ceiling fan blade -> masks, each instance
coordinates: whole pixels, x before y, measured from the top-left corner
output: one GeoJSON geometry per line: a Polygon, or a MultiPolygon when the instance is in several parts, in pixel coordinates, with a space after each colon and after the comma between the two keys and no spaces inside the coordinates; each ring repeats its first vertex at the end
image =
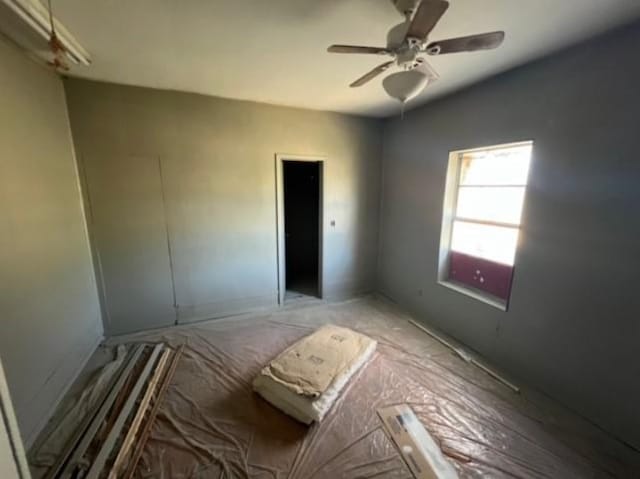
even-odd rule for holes
{"type": "Polygon", "coordinates": [[[424,41],[446,11],[449,7],[449,2],[445,0],[423,0],[417,10],[414,16],[406,36],[408,38],[417,38],[424,41]]]}
{"type": "Polygon", "coordinates": [[[505,33],[502,31],[488,33],[468,36],[439,41],[430,43],[426,48],[426,52],[431,55],[436,55],[472,51],[494,49],[501,45],[505,37],[505,33]]]}
{"type": "Polygon", "coordinates": [[[382,73],[391,67],[394,63],[394,60],[381,64],[352,83],[351,82],[350,87],[358,87],[363,85],[382,73]]]}
{"type": "Polygon", "coordinates": [[[349,45],[332,45],[326,50],[331,53],[356,54],[387,54],[392,53],[387,48],[381,47],[355,46],[349,45]]]}

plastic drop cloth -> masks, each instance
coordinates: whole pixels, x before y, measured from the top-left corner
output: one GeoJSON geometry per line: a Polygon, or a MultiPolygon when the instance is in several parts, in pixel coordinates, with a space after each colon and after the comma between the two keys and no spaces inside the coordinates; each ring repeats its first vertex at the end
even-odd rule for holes
{"type": "Polygon", "coordinates": [[[44,433],[44,437],[35,448],[30,461],[32,476],[37,477],[43,477],[50,467],[54,465],[57,459],[81,426],[87,415],[91,413],[92,409],[97,406],[110,386],[112,381],[122,365],[126,356],[126,348],[122,345],[115,349],[114,358],[93,375],[79,395],[69,404],[63,405],[63,409],[56,412],[58,417],[44,433]]]}
{"type": "Polygon", "coordinates": [[[323,305],[221,320],[126,337],[118,342],[164,341],[173,346],[187,345],[159,412],[135,475],[141,478],[253,478],[268,479],[411,478],[410,473],[387,435],[376,413],[376,408],[408,402],[463,478],[627,478],[640,477],[638,456],[583,420],[543,398],[515,394],[477,368],[465,362],[405,320],[395,307],[377,299],[365,299],[332,305],[323,305]],[[368,364],[353,377],[323,421],[308,428],[269,405],[251,390],[251,381],[266,363],[295,342],[326,323],[349,327],[378,341],[378,349],[368,364]]]}

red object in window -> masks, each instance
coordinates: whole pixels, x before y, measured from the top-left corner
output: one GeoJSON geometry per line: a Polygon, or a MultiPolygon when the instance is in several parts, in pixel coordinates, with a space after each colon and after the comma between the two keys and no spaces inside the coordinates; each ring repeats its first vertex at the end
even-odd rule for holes
{"type": "Polygon", "coordinates": [[[487,293],[508,302],[510,294],[513,272],[513,266],[506,265],[494,262],[457,252],[451,250],[450,254],[449,271],[449,279],[487,293]]]}

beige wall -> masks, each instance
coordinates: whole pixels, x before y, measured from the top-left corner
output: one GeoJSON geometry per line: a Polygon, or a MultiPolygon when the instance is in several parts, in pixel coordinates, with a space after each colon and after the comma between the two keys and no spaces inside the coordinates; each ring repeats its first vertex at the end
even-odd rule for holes
{"type": "Polygon", "coordinates": [[[49,416],[62,394],[94,349],[102,334],[98,300],[85,225],[62,82],[54,73],[32,62],[20,51],[0,39],[0,196],[2,203],[0,210],[0,350],[23,438],[28,446],[49,416]]]}
{"type": "Polygon", "coordinates": [[[74,138],[86,182],[91,213],[91,229],[104,297],[106,330],[111,334],[207,318],[277,304],[276,208],[275,153],[327,156],[325,175],[324,291],[327,297],[347,296],[372,289],[376,270],[381,134],[381,122],[343,115],[302,110],[167,91],[163,91],[70,79],[66,86],[74,138]],[[174,290],[178,314],[173,307],[174,290]]]}

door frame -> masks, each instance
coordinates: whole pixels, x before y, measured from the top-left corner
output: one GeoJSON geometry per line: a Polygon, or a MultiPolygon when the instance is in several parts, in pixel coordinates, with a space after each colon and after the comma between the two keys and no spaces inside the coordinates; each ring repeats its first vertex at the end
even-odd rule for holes
{"type": "Polygon", "coordinates": [[[0,470],[10,475],[5,479],[30,479],[31,477],[24,447],[19,429],[15,412],[11,399],[10,393],[2,363],[1,357],[0,360],[0,433],[3,437],[0,438],[0,462],[2,462],[0,470]]]}
{"type": "Polygon", "coordinates": [[[275,160],[276,188],[276,229],[277,251],[277,271],[278,303],[281,307],[284,303],[284,298],[286,290],[286,268],[284,218],[284,161],[315,162],[319,164],[319,195],[318,256],[318,297],[323,299],[324,283],[324,263],[323,259],[324,243],[324,188],[325,166],[327,157],[322,155],[306,155],[275,153],[275,160]]]}

